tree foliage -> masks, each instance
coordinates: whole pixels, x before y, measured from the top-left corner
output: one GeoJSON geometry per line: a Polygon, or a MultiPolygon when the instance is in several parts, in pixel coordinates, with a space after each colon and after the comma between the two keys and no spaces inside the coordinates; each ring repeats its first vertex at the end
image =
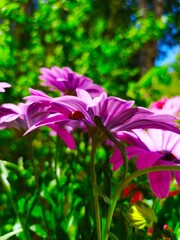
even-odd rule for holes
{"type": "Polygon", "coordinates": [[[23,0],[15,1],[6,0],[1,2],[0,9],[1,30],[0,39],[0,52],[1,56],[0,65],[1,69],[0,80],[9,82],[17,88],[10,90],[10,95],[17,101],[21,101],[21,98],[28,94],[28,87],[37,87],[39,83],[38,76],[40,67],[49,67],[56,65],[60,67],[67,66],[80,73],[86,75],[102,85],[112,94],[123,97],[127,97],[128,84],[137,82],[143,72],[142,69],[149,70],[154,64],[154,60],[157,55],[157,40],[165,41],[168,37],[173,43],[178,35],[173,33],[178,32],[178,26],[176,22],[176,16],[178,12],[177,1],[174,1],[170,7],[168,1],[163,2],[160,16],[156,16],[158,6],[152,5],[151,1],[91,1],[87,0],[77,1],[54,1],[56,0],[42,1],[23,0]],[[146,14],[142,13],[144,5],[146,14]],[[170,25],[173,30],[169,31],[170,25]],[[26,82],[26,88],[23,86],[26,82]]]}

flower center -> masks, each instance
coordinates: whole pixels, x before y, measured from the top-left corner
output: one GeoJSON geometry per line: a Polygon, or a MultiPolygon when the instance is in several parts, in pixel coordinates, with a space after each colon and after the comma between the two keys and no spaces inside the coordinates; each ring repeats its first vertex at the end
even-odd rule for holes
{"type": "Polygon", "coordinates": [[[175,157],[177,156],[174,156],[171,152],[164,150],[166,151],[160,151],[159,153],[163,154],[164,155],[160,158],[163,160],[168,161],[175,163],[179,163],[180,165],[180,160],[175,157]]]}

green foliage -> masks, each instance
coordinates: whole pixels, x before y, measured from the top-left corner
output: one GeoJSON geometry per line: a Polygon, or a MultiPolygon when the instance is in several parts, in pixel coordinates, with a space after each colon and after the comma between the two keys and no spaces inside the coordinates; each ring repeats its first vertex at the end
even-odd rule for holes
{"type": "Polygon", "coordinates": [[[157,40],[162,36],[163,32],[168,24],[161,19],[155,19],[153,13],[149,12],[148,17],[144,18],[138,15],[137,6],[131,9],[126,5],[117,5],[110,4],[105,7],[103,3],[96,4],[92,1],[82,0],[84,1],[38,1],[36,7],[35,2],[29,1],[20,1],[12,2],[8,0],[1,2],[1,9],[0,17],[2,24],[0,38],[0,52],[3,57],[0,61],[1,72],[0,73],[0,81],[7,81],[12,83],[11,98],[15,101],[21,101],[21,98],[28,94],[28,87],[37,87],[39,83],[38,76],[40,67],[49,67],[56,65],[61,67],[68,66],[81,74],[87,75],[106,88],[109,92],[109,94],[126,97],[127,86],[129,82],[136,82],[139,77],[139,65],[137,59],[140,51],[143,45],[150,40],[157,40]],[[127,24],[123,23],[124,19],[119,12],[127,12],[127,24]],[[136,20],[133,25],[128,13],[134,15],[136,20]],[[111,9],[108,16],[108,7],[111,9]],[[118,9],[113,9],[118,6],[118,9]]]}
{"type": "Polygon", "coordinates": [[[179,95],[179,87],[178,89],[180,75],[179,68],[180,66],[179,55],[177,55],[177,60],[171,65],[151,68],[146,74],[135,83],[131,82],[129,85],[127,95],[132,98],[136,99],[136,103],[141,105],[144,106],[149,106],[151,102],[156,101],[164,96],[169,97],[179,95]]]}

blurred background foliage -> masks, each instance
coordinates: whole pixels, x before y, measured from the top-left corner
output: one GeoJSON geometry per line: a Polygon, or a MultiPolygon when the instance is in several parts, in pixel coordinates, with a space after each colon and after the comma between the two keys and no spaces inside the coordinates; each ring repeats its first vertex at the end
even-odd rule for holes
{"type": "MultiPolygon", "coordinates": [[[[28,87],[39,88],[39,83],[38,76],[40,67],[50,67],[54,65],[61,67],[68,66],[74,70],[91,78],[97,83],[103,85],[107,90],[110,95],[115,95],[124,98],[137,98],[137,102],[144,98],[146,105],[152,100],[159,97],[162,88],[169,83],[176,82],[179,75],[173,74],[178,70],[173,68],[171,74],[160,67],[147,76],[148,79],[142,80],[149,84],[142,84],[141,77],[146,78],[145,73],[153,68],[157,57],[165,58],[167,49],[168,49],[179,43],[180,38],[179,31],[179,0],[171,1],[149,1],[141,0],[137,1],[125,0],[121,1],[117,0],[110,1],[76,0],[72,1],[40,0],[3,0],[0,5],[0,81],[9,81],[13,86],[3,98],[7,101],[21,101],[24,96],[28,94],[28,87]],[[144,92],[138,93],[141,88],[148,91],[148,95],[144,97],[144,92]],[[153,91],[149,90],[149,86],[154,86],[153,91]],[[164,52],[162,46],[167,46],[164,52]],[[135,84],[140,81],[138,85],[135,84]]],[[[170,95],[176,93],[174,89],[172,92],[166,92],[163,94],[170,95]]]]}
{"type": "MultiPolygon", "coordinates": [[[[40,67],[50,67],[55,65],[60,67],[68,66],[79,73],[88,76],[107,90],[108,94],[127,99],[135,99],[136,103],[147,108],[151,102],[165,96],[170,97],[179,94],[180,62],[180,53],[171,64],[156,66],[156,60],[166,58],[169,50],[180,43],[180,32],[179,17],[180,13],[179,0],[141,0],[137,1],[127,0],[72,0],[2,0],[0,4],[0,81],[10,82],[13,86],[0,96],[0,103],[10,102],[14,103],[23,102],[22,98],[29,94],[28,87],[42,89],[52,95],[47,89],[40,87],[39,72],[40,67]]],[[[88,137],[79,132],[75,134],[77,145],[76,150],[72,152],[67,149],[60,140],[49,136],[49,129],[43,128],[29,136],[22,137],[23,133],[7,130],[0,131],[0,139],[1,159],[8,161],[6,167],[8,181],[11,183],[12,193],[16,201],[19,213],[31,227],[31,239],[80,239],[95,240],[92,204],[88,201],[91,197],[88,166],[89,162],[89,154],[88,137]],[[38,180],[33,176],[37,170],[38,180]],[[39,189],[35,186],[39,183],[39,189]]],[[[180,227],[179,223],[180,211],[178,207],[180,199],[179,194],[158,204],[157,213],[158,217],[154,239],[161,239],[165,236],[174,239],[180,238],[180,227]],[[169,225],[168,229],[163,228],[164,224],[169,225]]],[[[98,181],[101,188],[102,204],[102,214],[104,218],[108,209],[105,200],[110,192],[110,181],[112,174],[108,161],[111,151],[107,146],[103,146],[98,150],[97,157],[98,181]]],[[[18,227],[18,220],[2,187],[0,187],[0,236],[14,230],[18,227]]],[[[120,223],[124,222],[123,216],[117,211],[113,228],[119,238],[127,234],[123,224],[119,230],[120,223]]],[[[152,201],[153,197],[149,189],[146,178],[138,180],[138,187],[143,193],[145,200],[152,201]]],[[[132,197],[132,193],[119,202],[118,209],[122,210],[124,203],[128,203],[132,197]]],[[[120,172],[114,176],[114,187],[122,176],[120,172]]],[[[18,236],[11,239],[24,239],[21,232],[18,236]]],[[[137,238],[141,239],[141,233],[137,233],[137,238]]],[[[57,91],[54,96],[58,95],[57,91]]]]}

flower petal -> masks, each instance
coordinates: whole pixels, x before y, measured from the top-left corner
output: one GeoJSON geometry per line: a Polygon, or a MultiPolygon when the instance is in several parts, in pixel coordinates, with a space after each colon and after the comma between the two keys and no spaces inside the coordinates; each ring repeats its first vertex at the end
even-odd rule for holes
{"type": "Polygon", "coordinates": [[[159,129],[167,130],[175,132],[179,134],[180,132],[180,131],[177,127],[178,125],[174,122],[176,118],[171,115],[165,114],[154,114],[146,109],[138,107],[139,108],[133,108],[136,109],[136,113],[135,111],[133,116],[132,114],[129,119],[123,119],[127,122],[124,122],[118,129],[118,126],[117,125],[116,131],[120,130],[121,131],[126,131],[140,128],[140,129],[144,128],[148,128],[159,129]]]}
{"type": "Polygon", "coordinates": [[[57,133],[62,139],[67,146],[72,150],[74,149],[76,145],[74,140],[71,134],[69,133],[64,129],[55,124],[48,124],[50,125],[46,125],[49,127],[57,133]]]}
{"type": "Polygon", "coordinates": [[[6,82],[0,82],[0,92],[5,92],[4,88],[8,88],[11,87],[11,84],[10,84],[6,82]]]}
{"type": "Polygon", "coordinates": [[[160,153],[154,152],[146,151],[140,148],[136,147],[129,146],[129,147],[125,148],[127,149],[128,157],[132,157],[131,158],[134,156],[137,156],[136,165],[138,169],[142,169],[152,166],[162,155],[160,153]]]}
{"type": "Polygon", "coordinates": [[[24,134],[24,136],[30,132],[38,128],[43,126],[47,126],[51,124],[54,124],[56,122],[62,122],[67,120],[67,117],[63,116],[65,115],[59,114],[53,114],[55,115],[51,115],[38,122],[37,122],[28,129],[24,134]]]}
{"type": "Polygon", "coordinates": [[[180,189],[180,171],[174,171],[173,173],[178,184],[178,185],[180,189]]]}
{"type": "MultiPolygon", "coordinates": [[[[142,148],[143,145],[144,150],[148,149],[147,150],[155,151],[156,149],[154,144],[150,136],[149,136],[148,132],[142,129],[136,129],[132,130],[132,134],[133,132],[137,137],[137,138],[136,142],[139,142],[139,143],[142,148]]],[[[135,144],[137,147],[138,145],[136,145],[136,143],[135,144]]]]}
{"type": "Polygon", "coordinates": [[[153,144],[154,142],[155,150],[158,151],[162,151],[163,149],[166,150],[163,148],[164,136],[164,131],[163,131],[160,129],[148,129],[148,131],[149,135],[152,140],[153,144]]]}
{"type": "Polygon", "coordinates": [[[123,164],[123,160],[122,155],[119,149],[116,149],[112,155],[110,159],[110,162],[113,166],[113,171],[115,171],[119,169],[123,164]]]}
{"type": "Polygon", "coordinates": [[[160,171],[156,172],[153,172],[148,174],[148,176],[151,188],[156,197],[160,198],[166,198],[168,196],[170,187],[171,179],[171,171],[160,171]]]}

